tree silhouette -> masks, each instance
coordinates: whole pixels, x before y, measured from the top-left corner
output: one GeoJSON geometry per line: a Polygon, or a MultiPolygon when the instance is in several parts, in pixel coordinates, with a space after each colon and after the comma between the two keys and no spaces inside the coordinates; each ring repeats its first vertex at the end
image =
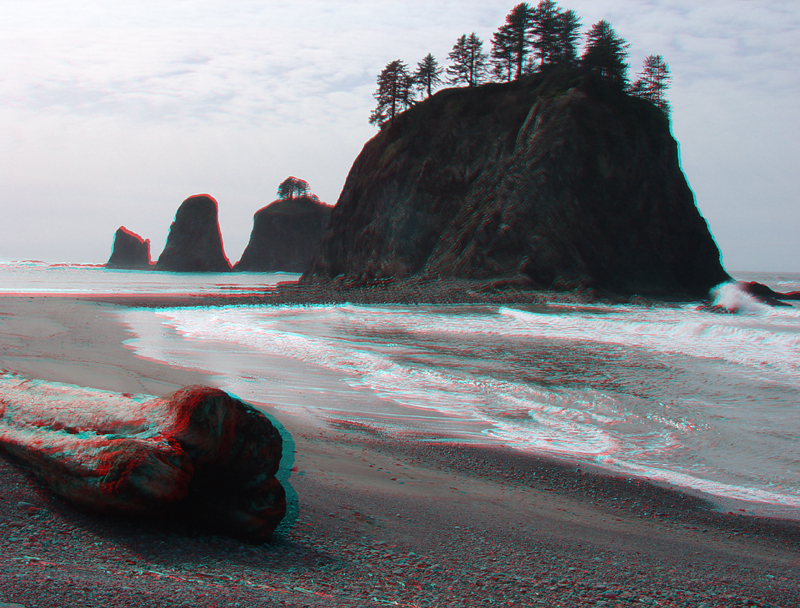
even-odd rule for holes
{"type": "Polygon", "coordinates": [[[470,87],[480,84],[485,77],[487,68],[486,64],[488,57],[482,50],[483,41],[474,32],[468,36],[464,34],[459,38],[448,56],[452,63],[446,70],[449,78],[449,82],[453,84],[465,83],[470,87]]]}
{"type": "Polygon", "coordinates": [[[392,122],[397,114],[408,107],[413,103],[413,78],[409,73],[406,65],[400,60],[396,60],[389,63],[377,78],[378,88],[373,95],[379,103],[370,116],[369,124],[376,124],[382,127],[388,122],[392,122]]]}
{"type": "Polygon", "coordinates": [[[279,185],[277,193],[278,197],[283,200],[293,200],[297,196],[307,196],[310,191],[309,183],[304,180],[290,176],[279,185]]]}
{"type": "Polygon", "coordinates": [[[533,46],[535,55],[539,60],[541,66],[551,65],[557,62],[560,52],[559,35],[561,10],[553,0],[542,0],[534,11],[532,28],[533,32],[533,46]]]}
{"type": "Polygon", "coordinates": [[[622,88],[626,88],[628,64],[624,62],[628,52],[629,44],[615,33],[608,21],[603,20],[593,25],[587,36],[587,45],[581,58],[582,64],[599,74],[604,80],[615,83],[622,88]]]}
{"type": "Polygon", "coordinates": [[[578,60],[577,49],[577,43],[580,36],[580,28],[581,24],[580,17],[571,9],[560,13],[558,27],[557,54],[555,59],[557,63],[566,63],[572,65],[577,64],[578,60]]]}
{"type": "Polygon", "coordinates": [[[492,73],[498,80],[511,82],[515,63],[510,40],[510,33],[505,25],[493,34],[491,55],[492,61],[492,73]]]}
{"type": "Polygon", "coordinates": [[[441,75],[444,71],[430,52],[422,61],[418,63],[416,71],[413,76],[414,83],[419,90],[427,92],[427,96],[430,97],[432,93],[432,89],[442,82],[441,75]]]}
{"type": "Polygon", "coordinates": [[[499,77],[503,72],[507,73],[507,79],[511,81],[511,69],[515,69],[515,80],[522,76],[526,58],[532,46],[531,39],[533,24],[534,12],[528,3],[521,3],[514,7],[507,16],[505,24],[494,34],[492,44],[492,55],[494,62],[494,71],[499,77]]]}
{"type": "Polygon", "coordinates": [[[671,78],[668,66],[661,55],[650,55],[645,59],[642,72],[638,74],[638,78],[631,88],[632,94],[646,99],[654,104],[668,116],[670,112],[670,106],[665,96],[666,89],[668,88],[671,78]]]}

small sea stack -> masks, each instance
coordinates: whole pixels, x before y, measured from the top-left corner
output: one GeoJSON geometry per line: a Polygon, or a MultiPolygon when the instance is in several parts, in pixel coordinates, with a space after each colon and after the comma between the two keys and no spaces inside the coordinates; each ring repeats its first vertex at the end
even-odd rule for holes
{"type": "Polygon", "coordinates": [[[119,269],[150,270],[153,264],[150,258],[150,241],[133,232],[122,226],[115,233],[114,241],[111,256],[105,266],[110,269],[119,269]]]}
{"type": "Polygon", "coordinates": [[[241,271],[270,272],[292,272],[301,273],[307,270],[311,260],[318,250],[320,241],[327,227],[331,211],[331,207],[312,196],[302,196],[295,198],[277,200],[255,213],[253,228],[248,245],[238,263],[234,266],[234,270],[241,271]]]}
{"type": "Polygon", "coordinates": [[[224,251],[218,217],[218,203],[214,198],[206,194],[190,196],[178,208],[174,221],[171,226],[166,245],[155,266],[155,270],[179,272],[224,272],[232,270],[224,251]]]}

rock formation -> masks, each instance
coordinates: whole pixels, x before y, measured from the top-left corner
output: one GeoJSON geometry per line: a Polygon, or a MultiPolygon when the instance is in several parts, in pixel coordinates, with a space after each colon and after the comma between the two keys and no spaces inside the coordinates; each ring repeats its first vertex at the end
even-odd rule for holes
{"type": "Polygon", "coordinates": [[[561,69],[511,83],[444,90],[401,114],[364,146],[349,174],[319,251],[302,281],[324,281],[340,276],[359,281],[396,277],[519,278],[538,288],[564,290],[592,288],[619,293],[706,295],[710,287],[730,279],[721,266],[719,253],[679,165],[678,145],[672,137],[667,117],[648,101],[626,95],[580,70],[561,69]]]}
{"type": "Polygon", "coordinates": [[[116,269],[150,269],[152,264],[150,257],[150,241],[145,239],[122,226],[115,233],[111,257],[109,259],[106,265],[107,268],[116,269]]]}
{"type": "Polygon", "coordinates": [[[27,380],[6,374],[3,378],[3,398],[0,402],[0,444],[58,495],[77,506],[98,512],[173,517],[254,542],[267,541],[286,512],[285,491],[275,476],[281,459],[282,442],[279,432],[261,412],[219,390],[202,386],[187,387],[161,399],[144,401],[124,395],[27,380]]]}
{"type": "Polygon", "coordinates": [[[187,198],[178,209],[174,221],[171,226],[166,245],[155,266],[156,270],[183,272],[222,272],[231,270],[231,266],[224,252],[218,218],[218,205],[216,199],[204,194],[187,198]]]}
{"type": "Polygon", "coordinates": [[[303,196],[297,198],[277,200],[255,213],[253,228],[248,245],[234,270],[243,271],[274,272],[306,272],[312,258],[317,252],[321,238],[327,226],[332,208],[313,197],[303,196]]]}
{"type": "Polygon", "coordinates": [[[800,301],[800,291],[796,291],[785,293],[775,291],[763,284],[756,282],[738,282],[738,284],[743,291],[752,295],[761,301],[768,304],[775,305],[783,305],[783,301],[800,301]]]}

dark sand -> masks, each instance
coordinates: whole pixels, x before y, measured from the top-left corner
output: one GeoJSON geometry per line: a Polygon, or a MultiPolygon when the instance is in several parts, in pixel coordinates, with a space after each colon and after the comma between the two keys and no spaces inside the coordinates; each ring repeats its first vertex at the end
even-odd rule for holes
{"type": "MultiPolygon", "coordinates": [[[[81,513],[51,495],[0,453],[0,602],[27,606],[408,606],[800,606],[800,531],[796,523],[719,513],[700,499],[639,482],[581,471],[572,465],[501,451],[387,438],[374,430],[342,420],[325,429],[306,418],[279,415],[294,443],[285,448],[284,458],[292,468],[290,493],[297,493],[295,507],[271,545],[254,546],[170,524],[94,516],[81,513]]],[[[130,336],[113,313],[121,304],[78,299],[0,297],[0,367],[29,377],[118,391],[162,395],[189,383],[213,383],[213,378],[138,358],[121,343],[130,336]]],[[[528,303],[542,303],[541,295],[530,294],[528,303]]],[[[507,298],[512,292],[490,293],[490,297],[507,298]]],[[[342,300],[320,292],[321,301],[342,300]]]]}

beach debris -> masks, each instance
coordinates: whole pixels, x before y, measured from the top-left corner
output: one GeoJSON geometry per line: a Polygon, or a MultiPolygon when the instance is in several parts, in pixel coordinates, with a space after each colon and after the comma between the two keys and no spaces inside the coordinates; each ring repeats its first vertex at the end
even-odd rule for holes
{"type": "Polygon", "coordinates": [[[129,397],[75,386],[26,379],[10,374],[0,375],[0,445],[55,493],[80,508],[98,512],[174,518],[253,542],[267,542],[286,512],[285,490],[275,477],[282,453],[281,434],[262,412],[220,390],[206,386],[189,386],[162,398],[129,397]]]}

